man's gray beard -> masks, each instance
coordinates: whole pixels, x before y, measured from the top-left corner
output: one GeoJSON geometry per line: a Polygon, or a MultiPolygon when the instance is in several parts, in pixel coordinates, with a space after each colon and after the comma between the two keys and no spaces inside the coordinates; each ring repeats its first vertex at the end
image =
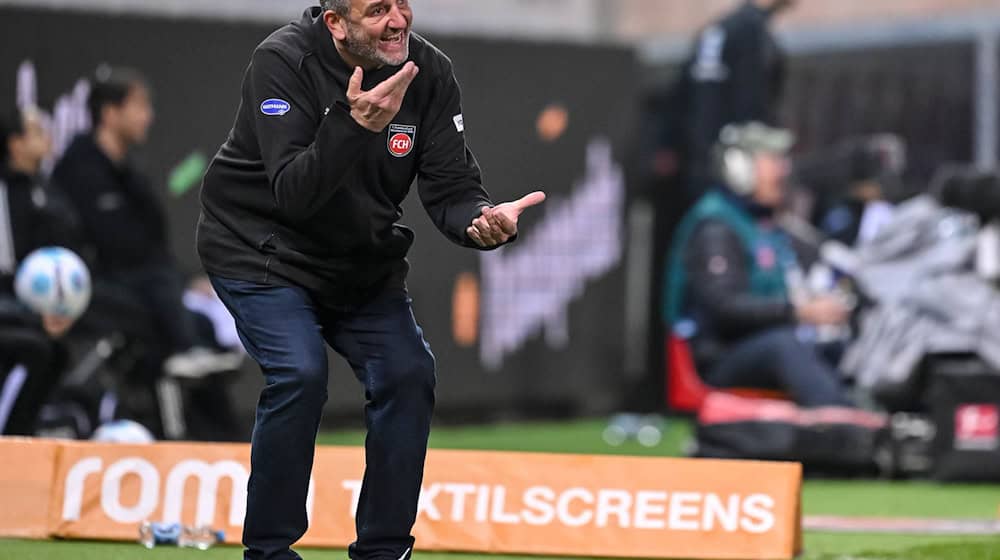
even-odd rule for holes
{"type": "Polygon", "coordinates": [[[347,51],[357,57],[365,59],[382,65],[395,66],[402,64],[408,59],[409,31],[405,31],[406,37],[406,42],[404,46],[404,51],[400,54],[399,61],[386,56],[378,50],[378,43],[379,39],[371,40],[365,35],[363,31],[354,26],[349,25],[345,44],[347,51]]]}

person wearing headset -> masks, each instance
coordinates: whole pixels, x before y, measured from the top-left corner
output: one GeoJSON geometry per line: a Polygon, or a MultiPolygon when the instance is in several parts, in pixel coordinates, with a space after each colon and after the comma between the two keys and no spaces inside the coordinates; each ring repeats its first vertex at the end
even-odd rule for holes
{"type": "Polygon", "coordinates": [[[708,385],[721,388],[732,387],[771,389],[786,392],[800,406],[851,405],[837,371],[824,360],[815,344],[801,335],[800,325],[842,325],[848,320],[850,311],[843,301],[829,295],[798,301],[791,297],[786,276],[798,266],[790,240],[774,219],[785,198],[785,184],[789,168],[787,153],[794,141],[791,132],[752,122],[724,127],[714,151],[719,178],[717,187],[704,194],[677,227],[668,262],[665,318],[674,332],[688,339],[700,374],[708,385]]]}

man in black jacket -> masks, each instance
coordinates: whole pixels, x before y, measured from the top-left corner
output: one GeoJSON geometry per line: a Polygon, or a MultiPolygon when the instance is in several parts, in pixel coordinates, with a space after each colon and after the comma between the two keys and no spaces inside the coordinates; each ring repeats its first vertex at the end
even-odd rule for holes
{"type": "Polygon", "coordinates": [[[70,207],[40,181],[39,175],[43,161],[51,152],[51,140],[43,125],[41,113],[29,108],[0,115],[0,435],[33,435],[39,410],[58,383],[65,360],[65,351],[58,341],[74,323],[70,318],[51,315],[38,316],[19,303],[14,294],[13,281],[18,263],[34,250],[46,246],[73,247],[73,230],[76,218],[70,207]]]}
{"type": "Polygon", "coordinates": [[[698,196],[711,186],[713,167],[711,154],[719,133],[726,124],[755,121],[776,125],[778,103],[785,81],[785,56],[769,28],[772,17],[793,5],[796,0],[746,0],[740,7],[705,28],[698,36],[690,58],[682,65],[680,78],[672,91],[671,114],[677,121],[672,132],[683,149],[685,174],[692,196],[698,196]]]}
{"type": "Polygon", "coordinates": [[[674,332],[689,339],[700,372],[708,384],[717,387],[751,387],[786,391],[802,406],[849,405],[836,370],[825,361],[815,343],[800,326],[815,327],[844,325],[850,312],[842,297],[806,294],[788,281],[798,264],[790,239],[774,220],[784,200],[784,186],[788,165],[784,154],[791,142],[789,133],[756,123],[743,125],[729,125],[723,131],[715,156],[726,183],[704,195],[679,224],[669,262],[665,316],[674,332]]]}
{"type": "Polygon", "coordinates": [[[244,346],[260,365],[267,381],[259,402],[252,441],[251,472],[243,539],[246,559],[298,559],[290,548],[307,530],[306,499],[316,434],[327,393],[327,361],[324,342],[347,359],[364,387],[367,401],[366,471],[357,511],[357,540],[349,550],[355,560],[409,559],[434,399],[434,359],[414,319],[405,287],[406,255],[413,240],[412,231],[398,224],[400,205],[416,177],[421,200],[435,225],[453,242],[466,247],[488,249],[508,242],[516,235],[518,214],[545,198],[536,192],[518,201],[493,206],[483,186],[478,164],[466,145],[459,88],[449,58],[411,30],[412,12],[406,0],[324,0],[321,7],[308,9],[301,20],[279,29],[256,48],[244,78],[241,102],[232,131],[205,174],[198,237],[199,253],[217,291],[235,317],[244,346]]]}
{"type": "Polygon", "coordinates": [[[153,332],[162,333],[166,354],[171,354],[162,367],[166,372],[181,377],[196,377],[237,367],[240,360],[238,355],[215,352],[200,346],[194,317],[182,304],[183,282],[168,246],[167,219],[164,208],[148,178],[138,170],[129,157],[132,150],[145,142],[154,115],[148,86],[139,74],[129,69],[102,67],[98,71],[87,101],[94,129],[76,137],[56,165],[53,175],[54,184],[66,194],[81,216],[83,241],[93,252],[89,259],[98,284],[111,286],[118,295],[134,302],[137,310],[144,311],[141,321],[151,320],[153,332]]]}

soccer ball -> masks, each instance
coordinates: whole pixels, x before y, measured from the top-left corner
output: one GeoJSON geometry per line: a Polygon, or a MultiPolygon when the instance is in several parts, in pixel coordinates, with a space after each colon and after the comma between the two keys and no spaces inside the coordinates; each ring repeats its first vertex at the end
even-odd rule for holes
{"type": "Polygon", "coordinates": [[[142,425],[134,421],[125,419],[121,419],[102,424],[94,433],[91,438],[93,441],[105,443],[136,444],[142,444],[153,443],[155,439],[150,431],[142,425]]]}
{"type": "Polygon", "coordinates": [[[82,315],[89,303],[92,289],[90,275],[87,267],[80,257],[70,250],[59,247],[45,247],[32,252],[20,263],[15,278],[15,291],[19,299],[32,310],[40,314],[55,315],[75,319],[82,315]]]}

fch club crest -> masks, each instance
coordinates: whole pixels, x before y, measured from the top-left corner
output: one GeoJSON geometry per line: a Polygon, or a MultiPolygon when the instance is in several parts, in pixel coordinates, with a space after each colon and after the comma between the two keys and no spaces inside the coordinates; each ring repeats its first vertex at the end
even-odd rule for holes
{"type": "Polygon", "coordinates": [[[413,148],[415,142],[416,126],[394,124],[390,124],[388,134],[388,150],[393,156],[401,158],[410,154],[413,148]]]}

